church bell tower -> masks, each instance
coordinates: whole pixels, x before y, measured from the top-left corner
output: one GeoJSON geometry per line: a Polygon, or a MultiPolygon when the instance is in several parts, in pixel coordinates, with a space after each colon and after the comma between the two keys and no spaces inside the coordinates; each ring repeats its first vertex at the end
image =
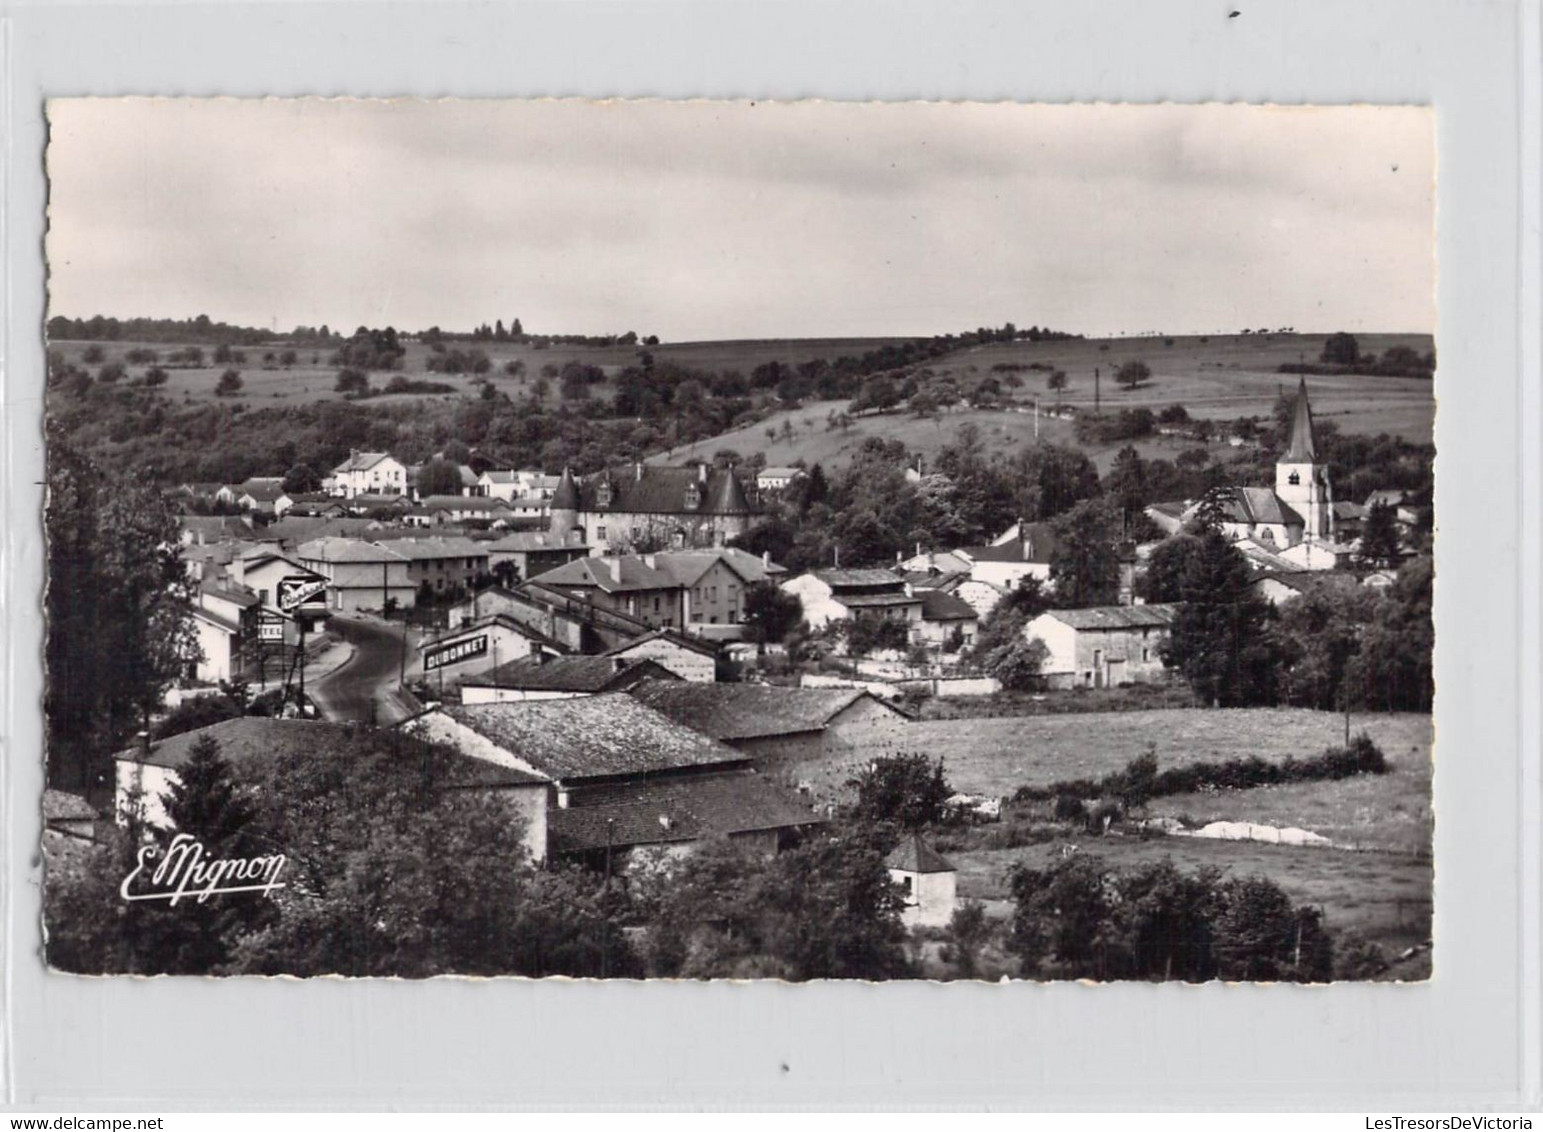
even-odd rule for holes
{"type": "Polygon", "coordinates": [[[1300,380],[1287,448],[1277,462],[1275,492],[1279,499],[1300,514],[1304,521],[1304,541],[1333,540],[1333,496],[1326,466],[1319,462],[1305,377],[1300,380]]]}

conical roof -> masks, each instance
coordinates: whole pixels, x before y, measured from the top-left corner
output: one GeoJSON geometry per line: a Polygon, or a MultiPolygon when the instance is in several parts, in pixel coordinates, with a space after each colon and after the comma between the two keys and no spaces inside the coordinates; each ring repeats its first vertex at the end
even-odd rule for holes
{"type": "Polygon", "coordinates": [[[577,510],[579,506],[579,497],[577,485],[569,468],[565,467],[560,480],[550,504],[550,510],[577,510]]]}
{"type": "Polygon", "coordinates": [[[752,510],[739,480],[732,470],[724,471],[708,510],[716,514],[749,514],[752,510]]]}
{"type": "Polygon", "coordinates": [[[956,872],[956,868],[933,849],[925,844],[919,834],[911,833],[885,858],[884,867],[916,873],[956,872]]]}
{"type": "Polygon", "coordinates": [[[1280,462],[1285,463],[1312,463],[1316,461],[1316,446],[1305,377],[1300,379],[1288,447],[1280,462]]]}

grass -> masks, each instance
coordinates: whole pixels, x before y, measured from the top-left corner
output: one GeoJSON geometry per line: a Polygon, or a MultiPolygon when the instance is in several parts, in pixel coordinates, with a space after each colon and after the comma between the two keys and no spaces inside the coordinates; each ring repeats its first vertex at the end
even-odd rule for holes
{"type": "MultiPolygon", "coordinates": [[[[1328,928],[1336,932],[1355,932],[1382,946],[1390,955],[1430,940],[1434,873],[1431,859],[1400,854],[1356,853],[1341,850],[1298,848],[1246,842],[1221,842],[1168,837],[1145,838],[1112,836],[1104,838],[1080,837],[1075,842],[1079,852],[1101,856],[1111,867],[1128,868],[1169,859],[1180,869],[1192,871],[1211,865],[1233,876],[1263,875],[1278,884],[1294,901],[1322,907],[1328,928]]],[[[1060,859],[1066,842],[1062,841],[1007,850],[957,852],[948,857],[959,868],[959,895],[985,900],[993,915],[1009,916],[1007,876],[1018,862],[1045,869],[1060,859]]],[[[1397,978],[1420,978],[1428,974],[1428,954],[1421,961],[1396,969],[1397,978]]]]}
{"type": "MultiPolygon", "coordinates": [[[[928,369],[965,378],[984,375],[996,364],[1039,364],[1066,370],[1070,385],[1061,397],[1065,404],[1092,408],[1095,367],[1102,371],[1102,405],[1107,411],[1182,403],[1196,417],[1268,416],[1279,390],[1294,385],[1294,378],[1274,372],[1279,363],[1316,359],[1323,336],[1177,338],[1169,348],[1158,338],[998,344],[962,349],[932,362],[928,369]],[[1154,379],[1133,390],[1121,390],[1109,376],[1123,361],[1140,357],[1153,369],[1154,379]]],[[[655,457],[655,461],[677,463],[728,448],[746,455],[763,451],[769,464],[787,464],[797,459],[834,465],[844,462],[868,435],[899,439],[926,457],[938,451],[964,423],[976,424],[989,447],[1008,452],[1035,438],[1033,411],[959,410],[925,421],[901,413],[859,419],[848,431],[826,431],[825,416],[845,403],[819,402],[777,414],[767,421],[655,457]],[[766,427],[780,428],[791,422],[794,436],[768,441],[766,427]]],[[[1348,432],[1397,434],[1426,442],[1433,432],[1434,398],[1430,381],[1359,376],[1312,377],[1314,414],[1348,432]]],[[[704,370],[736,370],[748,376],[755,367],[772,359],[794,364],[817,357],[855,356],[895,339],[791,339],[666,344],[648,348],[657,358],[704,370]]],[[[643,347],[557,346],[538,350],[528,344],[454,342],[452,348],[484,350],[494,365],[488,377],[496,389],[518,399],[532,393],[543,367],[577,361],[598,366],[610,376],[637,361],[643,347]],[[506,362],[523,360],[527,372],[520,379],[502,373],[506,362]]],[[[241,402],[255,407],[333,399],[336,367],[327,364],[329,349],[298,348],[299,362],[289,369],[263,369],[262,354],[284,346],[246,346],[241,402]]],[[[210,364],[198,369],[169,368],[164,394],[172,402],[212,400],[219,375],[227,366],[210,364]]],[[[408,342],[402,375],[450,384],[458,393],[381,398],[385,401],[476,396],[479,388],[470,375],[435,375],[425,370],[429,347],[408,342]]],[[[49,344],[77,364],[90,346],[100,345],[111,362],[136,345],[147,345],[166,356],[178,347],[153,343],[60,341],[49,344]]],[[[1023,410],[1038,396],[1043,407],[1055,403],[1043,371],[1027,371],[1014,395],[1023,410]]],[[[1430,338],[1417,335],[1360,335],[1363,348],[1380,352],[1397,343],[1428,351],[1430,338]]],[[[1071,422],[1040,416],[1039,438],[1075,445],[1071,422]]],[[[1172,456],[1194,444],[1153,437],[1135,444],[1144,456],[1172,456]]],[[[1089,455],[1105,470],[1122,444],[1088,446],[1089,455]]],[[[548,406],[559,403],[555,379],[545,397],[548,406]]],[[[609,381],[592,388],[595,397],[613,394],[609,381]]],[[[148,366],[128,366],[129,378],[139,377],[148,366]]],[[[376,373],[371,382],[383,386],[392,375],[376,373]]]]}

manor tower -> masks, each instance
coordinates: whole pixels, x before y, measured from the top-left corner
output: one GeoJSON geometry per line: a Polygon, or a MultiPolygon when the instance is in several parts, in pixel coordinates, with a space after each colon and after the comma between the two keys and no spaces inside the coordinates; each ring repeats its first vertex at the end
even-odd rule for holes
{"type": "Polygon", "coordinates": [[[1333,541],[1333,496],[1326,465],[1319,462],[1305,377],[1300,380],[1287,449],[1277,462],[1275,492],[1278,498],[1302,516],[1304,522],[1303,541],[1333,541]]]}

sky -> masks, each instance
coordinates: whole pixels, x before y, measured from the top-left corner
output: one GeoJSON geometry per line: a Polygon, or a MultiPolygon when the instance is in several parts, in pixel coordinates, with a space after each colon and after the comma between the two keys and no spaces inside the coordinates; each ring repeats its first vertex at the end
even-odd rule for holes
{"type": "Polygon", "coordinates": [[[68,99],[48,103],[50,315],[193,318],[288,330],[296,325],[460,330],[518,317],[527,333],[656,333],[664,340],[931,335],[1015,322],[1086,334],[1207,333],[1259,327],[1374,332],[1434,332],[1434,122],[1427,108],[852,103],[68,99]]]}

